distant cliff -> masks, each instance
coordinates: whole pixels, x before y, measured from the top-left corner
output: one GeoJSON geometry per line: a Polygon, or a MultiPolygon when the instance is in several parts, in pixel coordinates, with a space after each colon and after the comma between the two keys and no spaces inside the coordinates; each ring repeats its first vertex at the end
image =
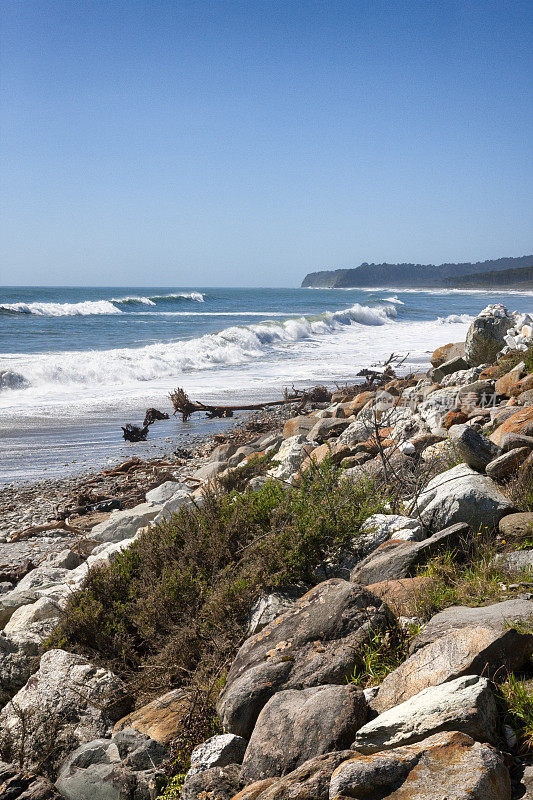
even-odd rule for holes
{"type": "Polygon", "coordinates": [[[446,286],[446,280],[483,273],[529,267],[533,262],[533,256],[512,257],[473,263],[447,263],[439,265],[426,265],[406,263],[396,264],[373,264],[363,263],[359,267],[309,273],[302,282],[302,287],[344,288],[382,286],[396,287],[405,286],[446,286]]]}
{"type": "Polygon", "coordinates": [[[500,270],[467,275],[454,278],[449,278],[445,279],[445,284],[450,287],[465,288],[498,288],[496,287],[516,288],[526,290],[533,290],[533,266],[514,269],[500,270]]]}

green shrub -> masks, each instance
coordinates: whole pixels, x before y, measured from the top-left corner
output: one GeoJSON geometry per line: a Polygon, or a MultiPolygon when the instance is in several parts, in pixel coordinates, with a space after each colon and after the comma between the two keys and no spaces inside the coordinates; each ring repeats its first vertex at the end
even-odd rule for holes
{"type": "Polygon", "coordinates": [[[219,676],[241,643],[249,609],[259,592],[299,581],[316,584],[315,567],[334,549],[357,534],[363,521],[371,514],[385,510],[386,499],[372,482],[339,481],[340,471],[327,461],[307,472],[300,487],[288,487],[273,480],[257,491],[234,492],[217,495],[207,493],[202,508],[183,508],[168,521],[145,532],[111,564],[91,570],[82,589],[73,596],[49,645],[61,641],[64,646],[104,663],[126,679],[133,694],[142,700],[176,686],[208,685],[219,676]]]}

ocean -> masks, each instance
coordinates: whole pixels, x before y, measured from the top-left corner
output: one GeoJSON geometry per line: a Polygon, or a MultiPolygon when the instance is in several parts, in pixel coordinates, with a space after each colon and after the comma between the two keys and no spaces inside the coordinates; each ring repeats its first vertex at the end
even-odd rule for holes
{"type": "Polygon", "coordinates": [[[148,406],[171,412],[168,392],[181,385],[191,398],[206,402],[239,403],[281,398],[284,387],[342,383],[353,379],[357,372],[385,360],[392,352],[407,356],[403,369],[426,369],[433,349],[447,342],[464,340],[470,321],[489,303],[502,302],[510,309],[533,313],[533,293],[422,289],[280,289],[141,287],[90,288],[0,287],[0,483],[56,477],[103,467],[132,455],[151,456],[188,443],[192,438],[218,430],[227,422],[201,420],[198,415],[185,424],[177,417],[152,425],[146,443],[128,444],[122,440],[121,424],[141,422],[148,406]]]}

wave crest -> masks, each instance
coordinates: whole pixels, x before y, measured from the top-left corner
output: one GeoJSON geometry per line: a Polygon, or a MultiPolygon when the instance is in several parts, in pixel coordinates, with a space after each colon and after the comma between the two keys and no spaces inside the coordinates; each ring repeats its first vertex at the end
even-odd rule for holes
{"type": "Polygon", "coordinates": [[[204,295],[199,292],[184,292],[182,293],[172,293],[164,295],[144,296],[130,296],[108,300],[85,301],[74,303],[32,302],[28,303],[20,302],[0,304],[0,314],[27,315],[47,316],[51,317],[66,316],[115,315],[123,313],[117,306],[132,306],[141,305],[156,306],[158,301],[181,300],[200,302],[204,303],[204,295]]]}
{"type": "Polygon", "coordinates": [[[17,366],[15,386],[11,380],[4,388],[17,388],[74,384],[87,386],[120,384],[131,381],[140,382],[172,377],[188,371],[225,366],[234,366],[264,357],[299,341],[335,333],[350,325],[383,325],[396,317],[396,309],[392,306],[369,307],[356,304],[350,308],[335,312],[325,312],[315,316],[266,321],[251,325],[233,326],[214,334],[207,334],[195,339],[153,344],[138,348],[95,351],[50,353],[21,358],[22,364],[17,366]]]}
{"type": "Polygon", "coordinates": [[[78,303],[60,303],[40,302],[22,303],[24,302],[0,304],[0,313],[46,316],[82,316],[108,314],[119,314],[122,312],[114,306],[112,301],[104,300],[86,301],[78,303]]]}

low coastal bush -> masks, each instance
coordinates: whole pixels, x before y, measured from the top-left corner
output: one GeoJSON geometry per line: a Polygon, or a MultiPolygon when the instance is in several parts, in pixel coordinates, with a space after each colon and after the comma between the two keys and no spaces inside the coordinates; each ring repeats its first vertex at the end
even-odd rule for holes
{"type": "Polygon", "coordinates": [[[244,636],[250,606],[261,592],[300,581],[310,586],[320,582],[315,569],[326,556],[357,534],[363,521],[371,514],[384,511],[387,497],[372,481],[339,481],[340,470],[327,461],[307,472],[300,487],[289,487],[272,480],[259,490],[206,495],[201,508],[183,508],[167,522],[149,529],[110,565],[91,570],[83,588],[73,596],[58,627],[49,644],[80,652],[110,667],[127,680],[134,695],[141,701],[176,686],[194,685],[208,687],[223,674],[244,636]]]}

